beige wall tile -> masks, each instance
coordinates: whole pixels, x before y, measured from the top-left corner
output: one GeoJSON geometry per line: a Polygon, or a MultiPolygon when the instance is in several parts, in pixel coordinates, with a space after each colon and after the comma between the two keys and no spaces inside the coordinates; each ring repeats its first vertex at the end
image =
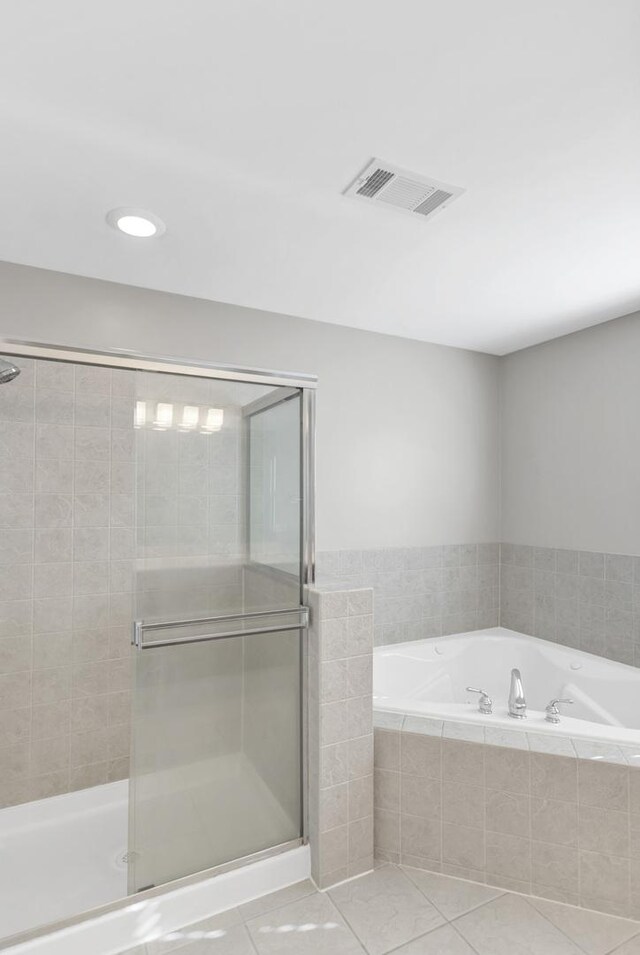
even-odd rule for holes
{"type": "Polygon", "coordinates": [[[320,873],[326,875],[340,869],[346,869],[349,859],[348,825],[344,825],[320,834],[319,840],[320,873]]]}
{"type": "Polygon", "coordinates": [[[355,739],[348,740],[348,778],[352,780],[362,777],[372,777],[373,771],[373,734],[355,739]]]}
{"type": "Polygon", "coordinates": [[[629,807],[629,770],[625,767],[594,760],[578,760],[578,769],[579,791],[578,800],[581,806],[587,806],[627,811],[629,807]]]}
{"type": "Polygon", "coordinates": [[[630,819],[628,813],[585,806],[579,806],[579,841],[581,849],[595,851],[618,856],[628,856],[630,847],[630,819]]]}
{"type": "Polygon", "coordinates": [[[322,747],[320,751],[320,785],[323,789],[328,786],[334,786],[340,783],[346,783],[349,777],[349,744],[345,742],[322,747]]]}
{"type": "Polygon", "coordinates": [[[347,701],[347,730],[350,738],[354,738],[372,734],[373,730],[373,705],[371,695],[355,698],[347,701]]]}
{"type": "Polygon", "coordinates": [[[26,635],[16,637],[8,637],[0,638],[0,674],[10,674],[29,670],[31,665],[32,653],[32,639],[26,635]]]}
{"type": "Polygon", "coordinates": [[[624,906],[628,904],[630,880],[629,860],[605,854],[580,850],[579,854],[580,866],[581,903],[588,906],[588,899],[599,899],[617,903],[624,906]]]}
{"type": "Polygon", "coordinates": [[[550,799],[543,799],[536,797],[531,797],[531,835],[533,840],[556,844],[576,847],[578,843],[578,811],[577,804],[550,799]]]}
{"type": "Polygon", "coordinates": [[[321,711],[321,740],[320,738],[321,745],[327,745],[348,740],[350,738],[348,722],[348,704],[346,700],[342,700],[337,702],[322,704],[321,711]]]}
{"type": "Polygon", "coordinates": [[[402,732],[400,742],[400,766],[402,774],[439,779],[443,770],[441,764],[442,752],[442,745],[439,738],[402,732]]]}
{"type": "Polygon", "coordinates": [[[348,814],[351,821],[373,816],[373,780],[371,776],[366,776],[350,781],[348,785],[348,814]]]}
{"type": "Polygon", "coordinates": [[[322,659],[327,661],[346,658],[347,654],[348,619],[344,618],[330,619],[322,622],[322,659]]]}
{"type": "Polygon", "coordinates": [[[529,837],[530,831],[530,796],[518,793],[500,792],[492,789],[486,789],[486,828],[495,832],[529,837]]]}
{"type": "Polygon", "coordinates": [[[400,794],[401,800],[401,812],[425,818],[440,818],[442,814],[442,803],[441,792],[442,784],[440,780],[413,776],[403,774],[401,778],[400,794]]]}
{"type": "Polygon", "coordinates": [[[567,802],[577,802],[577,760],[568,757],[531,753],[531,793],[536,796],[551,799],[558,799],[567,802]]]}
{"type": "Polygon", "coordinates": [[[365,860],[367,861],[367,868],[369,868],[373,853],[372,849],[373,845],[373,816],[369,815],[349,822],[348,831],[348,851],[349,865],[365,860]]]}
{"type": "Polygon", "coordinates": [[[5,710],[0,720],[0,748],[11,747],[17,744],[23,743],[30,738],[31,732],[31,709],[28,707],[22,707],[14,710],[5,710]]]}
{"type": "Polygon", "coordinates": [[[321,694],[320,699],[322,703],[329,703],[347,699],[347,660],[335,660],[329,662],[323,663],[321,667],[321,694]]]}
{"type": "Polygon", "coordinates": [[[448,823],[443,823],[443,839],[442,860],[448,864],[477,869],[485,869],[485,830],[466,827],[448,823]]]}
{"type": "Polygon", "coordinates": [[[101,763],[88,764],[71,768],[69,776],[69,787],[71,791],[82,789],[104,784],[109,781],[109,765],[106,761],[101,763]]]}
{"type": "Polygon", "coordinates": [[[28,776],[29,772],[30,747],[28,739],[11,745],[3,747],[0,751],[0,778],[7,783],[12,783],[28,776]]]}
{"type": "Polygon", "coordinates": [[[529,764],[530,754],[523,750],[519,750],[503,747],[487,746],[485,757],[485,775],[486,785],[493,789],[505,792],[529,794],[530,789],[529,772],[530,768],[529,764]]]}
{"type": "Polygon", "coordinates": [[[630,810],[635,813],[640,813],[640,768],[629,768],[629,788],[630,810]]]}
{"type": "Polygon", "coordinates": [[[0,710],[12,710],[31,705],[32,683],[32,677],[30,672],[26,671],[0,675],[0,710]]]}
{"type": "Polygon", "coordinates": [[[529,839],[513,835],[486,831],[486,868],[487,874],[500,875],[529,882],[531,878],[531,844],[529,839]]]}
{"type": "Polygon", "coordinates": [[[398,772],[400,768],[400,732],[384,730],[375,728],[374,733],[374,762],[376,767],[381,769],[398,772]]]}
{"type": "Polygon", "coordinates": [[[371,653],[359,656],[351,657],[347,660],[347,695],[349,698],[370,696],[372,692],[372,684],[373,662],[371,653]]]}
{"type": "Polygon", "coordinates": [[[374,802],[376,809],[398,812],[400,807],[400,774],[397,772],[392,772],[376,768],[374,772],[374,802]]]}
{"type": "MultiPolygon", "coordinates": [[[[442,783],[442,816],[444,821],[477,828],[485,828],[485,821],[486,792],[484,788],[473,785],[465,786],[456,780],[444,779],[442,783]]],[[[404,788],[404,778],[401,784],[404,788]]]]}
{"type": "Polygon", "coordinates": [[[29,778],[29,789],[25,798],[28,800],[36,800],[58,795],[68,792],[70,787],[70,781],[68,769],[39,776],[33,776],[29,778]]]}
{"type": "Polygon", "coordinates": [[[532,842],[532,880],[538,884],[557,888],[569,893],[578,894],[580,885],[579,878],[579,855],[578,850],[570,847],[537,842],[532,842]]]}
{"type": "Polygon", "coordinates": [[[403,858],[405,853],[414,854],[437,861],[441,860],[442,832],[442,824],[439,819],[418,817],[402,813],[400,820],[400,848],[403,858]]]}
{"type": "Polygon", "coordinates": [[[68,735],[70,722],[70,700],[65,700],[47,704],[40,704],[32,706],[31,715],[31,737],[35,740],[68,735]]]}
{"type": "Polygon", "coordinates": [[[319,821],[321,833],[347,824],[349,819],[348,802],[348,784],[344,783],[320,791],[319,821]]]}
{"type": "Polygon", "coordinates": [[[469,785],[484,785],[484,764],[486,747],[479,744],[443,739],[442,744],[442,774],[444,779],[458,780],[469,785]]]}
{"type": "Polygon", "coordinates": [[[631,858],[629,865],[630,888],[629,910],[628,914],[630,918],[640,919],[640,859],[636,858],[631,858]]]}
{"type": "Polygon", "coordinates": [[[31,776],[39,776],[52,773],[64,772],[69,768],[69,762],[70,744],[68,735],[49,739],[32,740],[30,748],[30,757],[29,772],[31,776]]]}
{"type": "Polygon", "coordinates": [[[374,813],[374,843],[376,851],[380,850],[385,852],[400,853],[400,816],[399,812],[390,812],[376,807],[374,813]]]}

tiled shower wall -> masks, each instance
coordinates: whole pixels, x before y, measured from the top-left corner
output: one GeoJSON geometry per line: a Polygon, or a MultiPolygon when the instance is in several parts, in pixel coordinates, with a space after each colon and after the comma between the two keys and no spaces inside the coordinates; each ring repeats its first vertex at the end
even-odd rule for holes
{"type": "Polygon", "coordinates": [[[203,381],[46,361],[17,359],[22,375],[0,389],[0,754],[0,805],[14,804],[127,777],[130,750],[131,620],[136,615],[194,614],[212,607],[235,610],[242,600],[242,578],[237,553],[242,534],[239,415],[228,409],[223,431],[209,436],[172,432],[134,432],[135,397],[202,404],[212,397],[203,381]],[[138,488],[135,484],[135,458],[140,462],[138,488]]]}
{"type": "Polygon", "coordinates": [[[505,543],[501,545],[501,624],[506,627],[625,663],[640,666],[640,557],[624,555],[524,546],[505,543]]]}
{"type": "Polygon", "coordinates": [[[499,543],[472,544],[352,551],[319,552],[317,559],[317,573],[320,586],[327,579],[347,589],[372,588],[374,592],[375,645],[389,644],[496,626],[499,618],[499,543]]]}
{"type": "Polygon", "coordinates": [[[130,376],[106,370],[51,362],[18,360],[22,375],[0,389],[0,522],[3,543],[0,549],[0,702],[3,731],[0,758],[0,798],[3,806],[125,777],[128,771],[130,686],[129,649],[133,583],[134,535],[133,425],[130,376]]]}

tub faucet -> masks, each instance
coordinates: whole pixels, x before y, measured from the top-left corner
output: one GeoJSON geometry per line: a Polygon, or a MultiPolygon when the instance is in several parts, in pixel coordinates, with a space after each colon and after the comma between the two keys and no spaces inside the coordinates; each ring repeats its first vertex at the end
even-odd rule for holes
{"type": "Polygon", "coordinates": [[[511,670],[511,682],[508,704],[509,716],[520,719],[526,718],[526,701],[520,673],[519,669],[515,668],[511,670]]]}
{"type": "Polygon", "coordinates": [[[466,687],[467,691],[480,694],[479,700],[478,711],[483,714],[488,715],[492,714],[493,701],[482,688],[466,687]]]}
{"type": "Polygon", "coordinates": [[[560,712],[558,708],[558,704],[571,704],[575,701],[571,699],[553,699],[546,707],[545,711],[546,715],[545,717],[546,721],[556,724],[560,722],[560,712]]]}

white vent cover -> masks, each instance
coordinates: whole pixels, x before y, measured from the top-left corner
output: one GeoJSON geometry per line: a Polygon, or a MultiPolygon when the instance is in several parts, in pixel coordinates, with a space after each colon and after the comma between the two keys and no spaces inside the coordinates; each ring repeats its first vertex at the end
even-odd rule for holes
{"type": "Polygon", "coordinates": [[[444,208],[464,192],[462,188],[443,183],[400,168],[379,159],[374,158],[347,188],[344,192],[345,195],[370,202],[380,202],[404,212],[427,218],[444,208]]]}

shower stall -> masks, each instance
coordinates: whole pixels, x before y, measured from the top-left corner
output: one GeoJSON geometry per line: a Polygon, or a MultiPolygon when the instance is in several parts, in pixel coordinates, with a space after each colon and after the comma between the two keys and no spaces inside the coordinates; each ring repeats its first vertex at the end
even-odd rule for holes
{"type": "Polygon", "coordinates": [[[0,344],[0,697],[3,730],[0,742],[0,937],[6,945],[108,906],[247,865],[302,845],[305,841],[305,638],[308,616],[302,595],[314,572],[314,377],[5,341],[0,344]]]}

